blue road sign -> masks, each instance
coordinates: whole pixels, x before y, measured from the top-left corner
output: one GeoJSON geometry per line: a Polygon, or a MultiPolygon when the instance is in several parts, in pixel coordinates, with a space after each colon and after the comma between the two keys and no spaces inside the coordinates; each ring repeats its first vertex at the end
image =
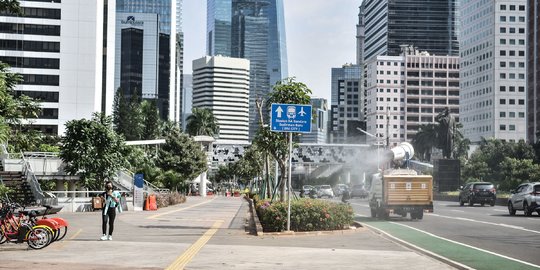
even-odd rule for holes
{"type": "Polygon", "coordinates": [[[282,132],[290,132],[307,133],[311,132],[311,127],[312,105],[286,104],[272,104],[271,109],[271,131],[282,132]]]}

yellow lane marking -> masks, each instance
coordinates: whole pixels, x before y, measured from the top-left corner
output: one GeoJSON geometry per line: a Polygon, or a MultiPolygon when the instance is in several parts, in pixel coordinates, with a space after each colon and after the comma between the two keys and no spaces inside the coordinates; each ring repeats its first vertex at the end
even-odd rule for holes
{"type": "Polygon", "coordinates": [[[62,241],[55,246],[56,249],[63,249],[67,243],[67,242],[72,240],[76,238],[76,237],[84,230],[80,229],[78,231],[66,240],[62,241]]]}
{"type": "Polygon", "coordinates": [[[79,229],[76,233],[69,238],[69,240],[72,240],[76,238],[82,231],[82,229],[79,229]]]}
{"type": "Polygon", "coordinates": [[[214,200],[215,198],[215,197],[210,200],[206,201],[196,204],[183,208],[178,209],[162,213],[154,215],[147,217],[147,219],[155,219],[161,216],[170,214],[182,211],[196,207],[200,205],[202,205],[210,202],[214,200]]]}
{"type": "Polygon", "coordinates": [[[165,270],[179,270],[184,268],[198,253],[204,246],[212,237],[216,233],[223,223],[223,221],[221,220],[215,222],[209,230],[208,230],[193,244],[182,254],[170,265],[165,270]]]}

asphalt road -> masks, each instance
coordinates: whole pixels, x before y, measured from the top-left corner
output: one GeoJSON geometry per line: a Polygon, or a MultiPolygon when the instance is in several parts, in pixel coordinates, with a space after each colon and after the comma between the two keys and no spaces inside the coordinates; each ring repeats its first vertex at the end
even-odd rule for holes
{"type": "MultiPolygon", "coordinates": [[[[516,216],[509,216],[506,207],[498,206],[492,207],[479,205],[471,207],[466,206],[460,207],[457,202],[438,201],[434,203],[434,213],[425,213],[422,221],[411,221],[409,217],[405,218],[391,214],[390,223],[409,228],[413,228],[447,239],[532,264],[540,267],[540,221],[540,217],[536,213],[531,217],[525,217],[519,210],[516,216]]],[[[355,199],[350,201],[356,214],[365,220],[371,220],[367,200],[355,199]]]]}

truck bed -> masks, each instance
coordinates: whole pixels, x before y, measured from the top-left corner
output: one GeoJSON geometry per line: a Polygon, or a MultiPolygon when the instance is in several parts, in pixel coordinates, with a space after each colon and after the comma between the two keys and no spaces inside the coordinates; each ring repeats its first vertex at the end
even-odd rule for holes
{"type": "Polygon", "coordinates": [[[428,205],[432,204],[433,194],[433,185],[432,176],[426,175],[384,175],[384,183],[383,194],[386,205],[428,205]]]}

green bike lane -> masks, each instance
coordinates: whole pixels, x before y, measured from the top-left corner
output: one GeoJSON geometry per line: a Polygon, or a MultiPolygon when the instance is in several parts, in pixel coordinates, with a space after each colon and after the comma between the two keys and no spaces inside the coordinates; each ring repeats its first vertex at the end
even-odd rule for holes
{"type": "Polygon", "coordinates": [[[361,216],[357,216],[356,220],[368,227],[384,234],[395,240],[426,254],[444,261],[458,268],[465,269],[491,270],[496,269],[504,269],[508,270],[517,269],[523,270],[532,269],[539,270],[539,266],[488,251],[477,248],[461,243],[440,237],[435,235],[398,222],[384,221],[361,216]]]}

